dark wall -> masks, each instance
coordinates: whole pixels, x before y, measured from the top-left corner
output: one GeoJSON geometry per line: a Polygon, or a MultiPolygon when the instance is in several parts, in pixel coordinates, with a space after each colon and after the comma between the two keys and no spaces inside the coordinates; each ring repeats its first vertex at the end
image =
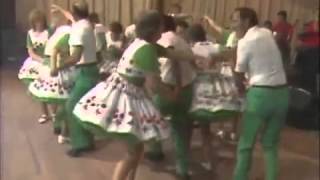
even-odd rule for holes
{"type": "Polygon", "coordinates": [[[0,16],[1,20],[0,43],[1,58],[0,62],[2,63],[13,62],[17,62],[18,59],[20,59],[24,51],[25,50],[17,47],[21,46],[22,47],[24,45],[18,45],[22,43],[20,39],[18,38],[22,36],[16,28],[16,0],[0,0],[0,11],[1,15],[0,16]]]}

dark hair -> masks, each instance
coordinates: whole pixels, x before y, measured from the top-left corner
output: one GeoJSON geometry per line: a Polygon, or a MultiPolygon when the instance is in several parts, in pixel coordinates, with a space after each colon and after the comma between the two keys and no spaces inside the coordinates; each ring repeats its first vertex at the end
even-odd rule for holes
{"type": "Polygon", "coordinates": [[[194,24],[190,26],[187,30],[187,39],[190,41],[195,42],[199,42],[206,41],[206,32],[201,24],[194,24]]]}
{"type": "Polygon", "coordinates": [[[272,22],[270,20],[266,20],[263,24],[265,26],[273,27],[272,26],[272,22]]]}
{"type": "Polygon", "coordinates": [[[253,9],[245,7],[239,7],[241,8],[237,8],[236,7],[235,12],[239,12],[240,16],[240,19],[243,20],[248,19],[249,21],[249,25],[250,27],[258,25],[259,22],[258,21],[257,13],[253,9]]]}
{"type": "Polygon", "coordinates": [[[73,3],[72,8],[72,13],[78,17],[78,18],[83,19],[88,18],[89,16],[89,11],[87,2],[83,0],[77,0],[77,1],[73,3]]]}
{"type": "Polygon", "coordinates": [[[154,10],[149,10],[151,11],[147,11],[139,20],[136,25],[136,31],[137,37],[148,41],[149,40],[157,33],[158,33],[162,25],[162,16],[158,11],[154,10]]]}
{"type": "Polygon", "coordinates": [[[114,21],[115,22],[111,22],[109,25],[109,29],[111,32],[119,34],[123,32],[123,25],[122,27],[121,23],[114,21]]]}
{"type": "Polygon", "coordinates": [[[277,15],[280,16],[286,20],[287,18],[287,12],[284,10],[282,10],[278,12],[277,15]]]}
{"type": "Polygon", "coordinates": [[[176,20],[176,26],[178,26],[186,29],[190,26],[189,25],[186,21],[182,20],[176,20]]]}
{"type": "Polygon", "coordinates": [[[172,16],[164,15],[163,19],[164,31],[164,32],[171,31],[175,31],[176,29],[176,24],[174,18],[172,16]]]}
{"type": "Polygon", "coordinates": [[[35,26],[36,22],[42,22],[43,26],[43,30],[45,30],[47,27],[47,22],[45,14],[41,11],[37,9],[35,9],[31,11],[29,15],[29,22],[32,29],[35,30],[35,26]]]}
{"type": "Polygon", "coordinates": [[[99,23],[100,22],[99,15],[95,12],[93,12],[89,14],[89,18],[88,16],[90,22],[93,23],[99,23]]]}

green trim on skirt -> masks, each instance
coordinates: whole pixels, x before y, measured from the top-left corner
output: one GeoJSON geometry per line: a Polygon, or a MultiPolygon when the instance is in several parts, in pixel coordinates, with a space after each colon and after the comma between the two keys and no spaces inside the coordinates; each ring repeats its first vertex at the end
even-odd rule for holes
{"type": "Polygon", "coordinates": [[[225,110],[221,110],[216,112],[213,112],[203,109],[199,110],[198,110],[189,114],[193,120],[194,120],[201,123],[212,123],[219,122],[227,120],[232,117],[236,117],[240,112],[234,111],[225,110]]]}
{"type": "Polygon", "coordinates": [[[141,140],[133,134],[129,133],[125,133],[109,132],[107,131],[103,128],[95,124],[89,122],[81,121],[80,118],[76,118],[82,123],[80,123],[83,128],[93,134],[96,138],[101,139],[112,139],[125,141],[127,143],[131,146],[133,146],[137,144],[142,142],[146,143],[157,142],[157,140],[155,139],[151,139],[147,141],[143,141],[141,140]]]}
{"type": "Polygon", "coordinates": [[[22,81],[22,83],[26,85],[27,86],[28,86],[35,80],[32,78],[21,78],[23,79],[18,79],[22,81]]]}
{"type": "Polygon", "coordinates": [[[42,103],[55,104],[61,104],[65,103],[67,99],[63,99],[51,98],[40,98],[36,96],[31,93],[30,94],[34,100],[35,99],[37,101],[44,102],[42,103]]]}

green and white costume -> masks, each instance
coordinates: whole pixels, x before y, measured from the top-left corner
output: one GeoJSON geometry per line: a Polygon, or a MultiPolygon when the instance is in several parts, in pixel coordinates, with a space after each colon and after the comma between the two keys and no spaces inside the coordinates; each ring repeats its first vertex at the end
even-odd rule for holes
{"type": "MultiPolygon", "coordinates": [[[[214,68],[204,71],[199,71],[197,79],[194,85],[194,92],[192,104],[190,112],[195,119],[201,121],[211,121],[220,120],[225,117],[231,116],[241,111],[242,106],[242,102],[237,93],[237,88],[234,81],[232,69],[226,65],[222,63],[217,63],[214,68]]],[[[218,44],[214,44],[211,42],[196,42],[192,48],[193,52],[200,57],[209,58],[213,55],[218,53],[222,51],[222,47],[218,44]]]]}
{"type": "MultiPolygon", "coordinates": [[[[41,72],[42,65],[43,64],[31,58],[32,57],[28,57],[24,62],[18,73],[18,78],[26,82],[30,82],[38,78],[41,72]]],[[[41,32],[36,32],[32,29],[28,31],[27,39],[26,44],[27,42],[27,48],[31,48],[34,50],[37,55],[42,56],[44,55],[44,49],[46,44],[49,37],[49,31],[45,30],[41,32]]]]}
{"type": "Polygon", "coordinates": [[[104,82],[102,82],[97,85],[81,98],[81,99],[76,105],[73,112],[76,117],[81,120],[86,127],[94,127],[94,129],[107,134],[113,134],[131,137],[139,141],[146,141],[154,139],[166,139],[169,135],[169,127],[166,121],[161,117],[160,112],[156,109],[151,101],[147,96],[143,87],[146,72],[159,72],[158,55],[154,45],[140,39],[136,39],[126,50],[123,55],[115,72],[104,82]]]}
{"type": "MultiPolygon", "coordinates": [[[[59,76],[53,77],[50,74],[50,63],[42,68],[44,69],[39,78],[30,84],[29,89],[32,95],[41,101],[49,103],[60,103],[64,101],[68,98],[71,85],[69,87],[65,85],[62,81],[61,74],[63,72],[59,72],[59,76]]],[[[45,61],[50,62],[50,57],[53,53],[54,49],[59,49],[60,52],[58,58],[57,66],[59,66],[59,62],[63,64],[63,58],[69,55],[69,48],[68,43],[71,27],[66,25],[67,26],[62,26],[58,28],[55,32],[49,39],[45,49],[45,56],[46,54],[45,61]]],[[[75,73],[73,69],[67,72],[71,77],[75,73]]]]}

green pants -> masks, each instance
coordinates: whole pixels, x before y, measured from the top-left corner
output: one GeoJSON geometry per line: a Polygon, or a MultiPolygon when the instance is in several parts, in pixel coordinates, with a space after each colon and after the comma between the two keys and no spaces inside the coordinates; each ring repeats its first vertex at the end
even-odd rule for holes
{"type": "Polygon", "coordinates": [[[243,118],[243,125],[238,146],[237,155],[237,162],[236,164],[234,180],[249,180],[249,171],[251,167],[252,157],[252,153],[258,132],[261,132],[261,141],[264,152],[266,172],[266,176],[265,180],[276,180],[278,175],[278,145],[280,137],[280,133],[285,121],[288,108],[288,102],[289,96],[287,87],[279,88],[265,88],[251,87],[247,95],[247,106],[243,118]]]}
{"type": "Polygon", "coordinates": [[[84,95],[91,89],[95,86],[99,78],[98,68],[97,70],[96,64],[93,64],[89,65],[84,65],[80,67],[78,67],[78,72],[76,81],[74,86],[66,103],[67,127],[68,125],[70,136],[72,149],[82,149],[92,145],[93,141],[93,136],[89,132],[84,129],[80,123],[80,122],[73,114],[73,110],[76,104],[82,97],[84,95]]]}
{"type": "MultiPolygon", "coordinates": [[[[176,156],[177,172],[181,175],[187,175],[189,167],[189,160],[188,156],[189,142],[191,137],[192,129],[192,121],[188,117],[188,113],[192,100],[192,86],[190,85],[183,89],[178,98],[178,102],[171,102],[167,100],[159,95],[156,96],[152,99],[161,112],[165,117],[166,115],[171,116],[172,135],[174,142],[175,152],[176,156]]],[[[155,143],[151,144],[151,149],[152,153],[162,153],[162,146],[160,142],[155,143]]]]}
{"type": "Polygon", "coordinates": [[[67,115],[65,103],[60,103],[56,115],[56,119],[53,123],[54,129],[58,129],[62,132],[60,134],[66,137],[70,135],[68,133],[67,120],[66,122],[67,115]]]}

